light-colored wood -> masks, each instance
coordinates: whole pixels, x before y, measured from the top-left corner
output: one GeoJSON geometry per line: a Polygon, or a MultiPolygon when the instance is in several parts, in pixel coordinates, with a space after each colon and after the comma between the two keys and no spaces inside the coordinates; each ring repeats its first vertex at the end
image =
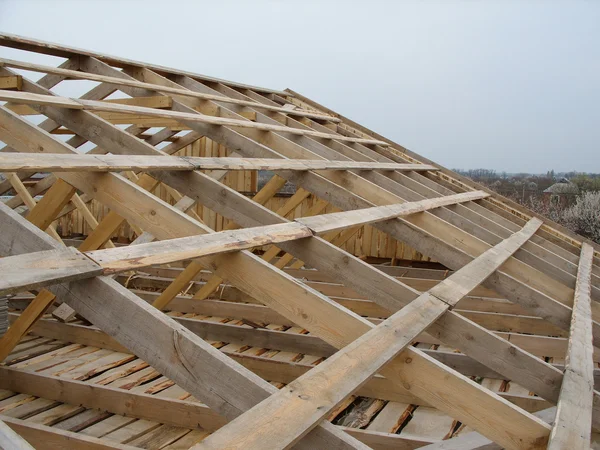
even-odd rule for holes
{"type": "MultiPolygon", "coordinates": [[[[0,447],[4,449],[25,450],[35,450],[31,445],[4,422],[0,420],[0,447]]],[[[2,81],[0,77],[0,83],[2,81]]]]}
{"type": "Polygon", "coordinates": [[[198,98],[205,100],[210,100],[238,105],[249,106],[263,110],[283,112],[287,114],[326,120],[333,122],[339,122],[339,119],[329,115],[316,113],[295,108],[285,108],[267,105],[251,101],[239,100],[225,96],[221,96],[199,93],[191,91],[163,86],[158,86],[154,84],[99,75],[91,73],[76,71],[12,60],[4,59],[0,59],[0,66],[10,67],[23,69],[66,76],[75,79],[82,79],[143,89],[198,98]]]}
{"type": "MultiPolygon", "coordinates": [[[[8,179],[18,195],[25,204],[31,212],[35,207],[37,203],[15,173],[8,173],[8,179]]],[[[47,233],[58,241],[60,242],[62,241],[56,230],[51,226],[45,229],[47,233]]]]}
{"type": "Polygon", "coordinates": [[[85,254],[102,267],[104,275],[122,271],[133,270],[155,264],[162,264],[251,248],[284,241],[309,237],[313,235],[310,229],[301,224],[292,223],[221,232],[195,237],[173,239],[160,242],[88,252],[85,254]]]}
{"type": "MultiPolygon", "coordinates": [[[[273,449],[291,446],[314,426],[345,398],[358,388],[401,351],[424,330],[490,275],[529,239],[543,223],[537,219],[532,219],[523,229],[484,253],[380,324],[370,330],[319,365],[228,425],[202,442],[197,448],[215,449],[220,448],[246,448],[257,447],[273,449]]],[[[541,433],[526,445],[539,446],[547,435],[548,429],[541,426],[541,433]]],[[[516,442],[499,435],[495,437],[504,445],[517,448],[526,442],[516,442]]]]}
{"type": "Polygon", "coordinates": [[[575,293],[564,375],[557,407],[556,419],[552,431],[548,448],[554,450],[567,448],[572,449],[588,449],[590,444],[594,393],[594,372],[591,313],[591,278],[594,250],[590,245],[583,243],[581,253],[575,293]]]}
{"type": "Polygon", "coordinates": [[[79,155],[45,154],[0,153],[0,172],[17,172],[25,169],[43,172],[105,171],[118,172],[128,170],[144,171],[161,170],[297,170],[301,171],[312,170],[382,170],[421,171],[438,170],[434,166],[427,165],[369,162],[310,160],[294,160],[247,158],[217,158],[177,156],[163,157],[154,156],[94,155],[85,154],[79,155]]]}
{"type": "Polygon", "coordinates": [[[352,226],[369,224],[386,220],[401,216],[405,216],[432,209],[467,201],[478,200],[490,196],[482,191],[470,192],[414,202],[410,202],[379,207],[375,207],[316,216],[305,219],[301,218],[295,220],[308,226],[318,235],[341,230],[352,226]]]}
{"type": "MultiPolygon", "coordinates": [[[[273,393],[276,389],[249,371],[233,364],[213,347],[144,302],[111,279],[104,277],[97,277],[88,280],[72,282],[67,286],[56,286],[51,288],[55,294],[81,314],[98,325],[137,355],[143,358],[167,376],[229,418],[233,418],[273,393]],[[126,317],[131,323],[138,321],[138,326],[124,328],[118,323],[126,317]],[[215,390],[214,381],[221,377],[224,388],[215,390]],[[161,351],[157,352],[157,346],[171,355],[161,355],[161,351]],[[152,349],[146,345],[147,340],[154,342],[152,349]],[[104,307],[98,308],[99,302],[104,307]]],[[[40,231],[35,234],[35,227],[27,227],[27,222],[11,210],[0,204],[0,209],[5,223],[21,230],[21,239],[18,245],[10,243],[9,249],[17,254],[28,248],[30,252],[33,247],[42,250],[58,246],[40,231]]],[[[320,442],[324,445],[338,445],[345,448],[363,448],[360,443],[339,431],[330,424],[325,424],[314,430],[302,443],[311,449],[320,442]]],[[[165,235],[164,231],[157,229],[158,236],[165,235]]],[[[189,222],[197,231],[199,225],[189,222]]]]}
{"type": "Polygon", "coordinates": [[[3,361],[12,351],[19,341],[26,333],[29,328],[35,324],[35,323],[53,303],[55,296],[50,292],[43,289],[28,306],[24,312],[19,316],[18,320],[14,322],[0,339],[0,361],[3,361]]]}
{"type": "Polygon", "coordinates": [[[22,76],[0,76],[0,89],[12,89],[21,90],[22,86],[22,76]]]}
{"type": "Polygon", "coordinates": [[[371,376],[412,341],[424,328],[447,310],[449,306],[425,294],[400,311],[380,325],[374,328],[290,384],[197,445],[196,449],[249,448],[277,449],[290,447],[294,444],[346,397],[361,386],[371,376]]]}
{"type": "Polygon", "coordinates": [[[53,222],[57,215],[70,200],[77,189],[63,180],[57,180],[42,198],[30,212],[27,216],[28,220],[43,230],[47,228],[53,222]]]}
{"type": "Polygon", "coordinates": [[[0,281],[0,296],[25,291],[37,289],[41,287],[60,282],[65,282],[100,275],[103,271],[101,267],[75,249],[71,248],[60,248],[60,249],[31,253],[0,259],[0,271],[3,275],[0,281]]]}
{"type": "MultiPolygon", "coordinates": [[[[119,272],[138,269],[155,264],[163,264],[256,247],[310,237],[317,232],[299,221],[268,226],[221,232],[203,236],[172,239],[157,243],[138,244],[134,246],[87,252],[83,255],[77,251],[70,250],[35,253],[8,258],[0,261],[0,270],[9,275],[5,282],[0,284],[0,294],[16,292],[44,286],[61,281],[85,278],[101,274],[106,275],[119,272]]],[[[352,222],[360,219],[361,215],[355,212],[333,213],[333,220],[328,220],[328,215],[319,216],[321,220],[318,230],[322,232],[328,228],[336,229],[363,224],[352,222]],[[347,215],[351,216],[351,220],[344,219],[347,215]]],[[[402,213],[413,213],[425,208],[436,207],[437,203],[425,202],[421,205],[403,204],[407,207],[402,209],[402,213]]],[[[444,203],[465,201],[475,197],[471,194],[459,194],[450,199],[443,198],[444,203]]],[[[389,218],[387,215],[372,217],[368,209],[362,215],[366,216],[365,220],[372,222],[389,218]]],[[[497,253],[507,252],[509,256],[520,247],[511,240],[513,251],[508,251],[499,245],[494,248],[497,253]]],[[[187,279],[176,282],[177,292],[191,280],[187,279]]],[[[287,260],[283,257],[278,261],[277,266],[284,266],[287,260]]],[[[199,272],[190,268],[189,275],[193,277],[199,272]]],[[[464,292],[464,296],[476,286],[471,286],[464,292]]],[[[156,305],[166,306],[161,298],[156,305]]],[[[395,208],[391,208],[395,214],[399,213],[395,208]]],[[[450,283],[448,279],[442,283],[450,283]]]]}
{"type": "MultiPolygon", "coordinates": [[[[165,96],[152,96],[148,97],[123,98],[117,99],[105,99],[104,101],[111,103],[125,104],[129,105],[140,106],[155,108],[170,108],[172,105],[172,98],[165,96]]],[[[20,115],[36,115],[40,113],[26,105],[14,105],[9,108],[14,112],[20,115]]],[[[63,128],[59,128],[51,132],[54,134],[73,134],[72,131],[63,128]]]]}
{"type": "Polygon", "coordinates": [[[50,106],[71,109],[80,109],[90,111],[121,112],[135,114],[141,114],[149,116],[184,121],[197,122],[214,125],[229,126],[255,129],[265,131],[275,131],[298,135],[304,135],[321,138],[375,145],[387,145],[384,141],[350,137],[328,133],[260,123],[205,115],[174,111],[110,103],[93,100],[74,99],[26,92],[0,91],[0,100],[22,104],[38,106],[50,106]]]}

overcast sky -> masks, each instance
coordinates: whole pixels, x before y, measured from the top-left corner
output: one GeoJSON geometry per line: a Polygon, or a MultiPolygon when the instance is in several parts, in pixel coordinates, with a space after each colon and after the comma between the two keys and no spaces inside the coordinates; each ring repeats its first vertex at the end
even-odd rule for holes
{"type": "MultiPolygon", "coordinates": [[[[579,171],[600,172],[600,1],[407,1],[403,2],[295,1],[120,1],[0,0],[0,30],[251,84],[280,89],[288,87],[449,168],[490,168],[512,172],[579,171]]],[[[0,47],[0,56],[25,59],[15,52],[0,47]]],[[[48,63],[54,60],[41,57],[34,61],[48,63]]]]}

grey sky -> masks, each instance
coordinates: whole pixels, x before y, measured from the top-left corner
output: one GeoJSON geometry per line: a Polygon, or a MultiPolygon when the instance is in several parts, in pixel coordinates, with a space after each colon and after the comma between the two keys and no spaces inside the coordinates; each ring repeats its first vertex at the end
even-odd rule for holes
{"type": "MultiPolygon", "coordinates": [[[[274,88],[292,88],[422,155],[451,168],[493,168],[497,170],[543,172],[550,169],[600,172],[600,1],[500,1],[312,2],[154,1],[68,1],[0,0],[0,30],[228,79],[274,88]]],[[[24,59],[14,51],[0,48],[0,56],[24,59]]],[[[52,58],[41,58],[35,61],[55,64],[52,58]]]]}

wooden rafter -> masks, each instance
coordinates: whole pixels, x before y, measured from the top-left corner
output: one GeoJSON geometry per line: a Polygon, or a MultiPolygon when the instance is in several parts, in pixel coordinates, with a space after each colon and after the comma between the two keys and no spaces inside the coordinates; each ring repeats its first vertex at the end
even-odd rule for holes
{"type": "MultiPolygon", "coordinates": [[[[1,45],[68,58],[57,68],[7,60],[0,61],[0,80],[9,80],[0,97],[12,103],[0,107],[0,137],[7,145],[0,154],[0,170],[16,172],[0,184],[2,193],[13,186],[19,195],[0,206],[0,269],[9,276],[0,283],[0,293],[47,288],[36,296],[17,296],[13,302],[25,311],[10,315],[11,327],[0,343],[0,357],[8,355],[26,332],[52,339],[70,336],[73,342],[136,354],[209,406],[162,404],[166,408],[187,408],[211,432],[232,421],[203,442],[204,447],[256,442],[268,449],[292,445],[309,448],[417,447],[433,441],[335,426],[323,420],[338,403],[352,401],[351,393],[391,401],[376,422],[381,423],[397,402],[408,402],[423,410],[434,407],[478,431],[449,441],[450,448],[506,447],[519,448],[563,447],[566,440],[583,449],[589,444],[591,429],[600,430],[600,394],[594,390],[593,362],[600,359],[596,347],[600,342],[600,268],[593,248],[574,236],[548,222],[543,224],[499,197],[474,190],[472,184],[301,96],[197,75],[0,33],[1,45]],[[455,272],[435,279],[396,277],[390,270],[368,264],[338,247],[368,224],[444,264],[455,272]],[[269,348],[283,348],[328,359],[318,365],[278,362],[224,348],[221,353],[210,345],[211,339],[269,348]],[[43,233],[55,220],[78,209],[93,230],[78,250],[66,248],[43,233]],[[252,199],[223,184],[229,170],[274,170],[277,175],[252,199]],[[230,150],[228,158],[169,157],[203,136],[230,150]],[[492,391],[469,380],[470,375],[507,379],[538,395],[534,397],[492,391]],[[40,319],[56,298],[73,315],[75,311],[99,328],[40,319]],[[50,89],[70,78],[100,83],[77,100],[56,96],[50,89]],[[238,326],[182,317],[168,318],[159,309],[225,315],[247,320],[238,326]],[[126,221],[138,236],[129,247],[111,248],[110,236],[126,221]],[[296,194],[274,212],[264,206],[288,180],[296,185],[296,194]],[[227,219],[222,233],[214,233],[196,207],[227,219]],[[282,323],[311,333],[293,335],[265,327],[266,323],[282,323]],[[92,200],[111,210],[104,220],[97,220],[86,205],[92,200]],[[301,217],[285,217],[312,195],[315,204],[301,217]],[[8,67],[40,71],[45,74],[36,84],[8,67]],[[54,172],[28,189],[23,182],[38,171],[54,172]],[[411,347],[414,341],[446,346],[444,351],[411,347]],[[36,126],[19,116],[36,113],[48,118],[36,126]],[[559,358],[567,352],[567,362],[550,364],[534,354],[559,358]],[[26,202],[29,222],[10,210],[26,202]],[[140,269],[148,272],[109,278],[100,275],[140,269]],[[257,376],[290,385],[280,392],[257,376]],[[174,206],[150,193],[160,186],[174,206]],[[88,142],[97,145],[87,155],[75,150],[88,142]],[[186,269],[162,266],[192,259],[186,269]],[[581,405],[581,421],[574,421],[573,404],[581,405]],[[151,136],[144,132],[154,124],[165,128],[151,136]],[[106,100],[118,90],[131,98],[106,100]],[[248,251],[269,243],[263,255],[248,251]],[[546,418],[558,404],[557,422],[546,418]],[[73,134],[66,143],[52,134],[73,134]],[[175,135],[181,129],[192,130],[184,136],[175,135]],[[116,123],[134,123],[125,130],[116,123]]],[[[88,399],[86,406],[124,414],[110,402],[143,402],[150,410],[134,409],[134,417],[178,425],[144,397],[96,388],[103,401],[88,399]]],[[[9,419],[8,423],[36,443],[72,441],[89,448],[120,448],[115,445],[9,419]]],[[[3,369],[0,387],[39,396],[57,381],[33,373],[19,379],[19,370],[3,369]]],[[[76,397],[89,388],[72,382],[73,393],[55,392],[54,401],[78,403],[76,397]]]]}
{"type": "MultiPolygon", "coordinates": [[[[286,387],[205,440],[198,448],[214,449],[225,448],[246,448],[259,447],[269,449],[285,448],[295,443],[346,397],[358,388],[401,351],[430,325],[478,285],[502,264],[528,240],[541,225],[541,221],[533,219],[522,230],[484,253],[431,290],[423,294],[386,320],[372,329],[318,366],[286,387]]],[[[541,441],[546,434],[543,426],[537,439],[541,441]]],[[[509,447],[515,444],[500,442],[509,447]]],[[[538,441],[526,445],[539,445],[538,441]]]]}
{"type": "Polygon", "coordinates": [[[584,243],[581,252],[568,345],[564,375],[556,415],[548,448],[554,450],[566,448],[579,449],[586,449],[590,446],[593,403],[594,382],[593,377],[594,366],[593,357],[593,345],[591,313],[591,272],[593,260],[593,248],[589,245],[584,243]]]}

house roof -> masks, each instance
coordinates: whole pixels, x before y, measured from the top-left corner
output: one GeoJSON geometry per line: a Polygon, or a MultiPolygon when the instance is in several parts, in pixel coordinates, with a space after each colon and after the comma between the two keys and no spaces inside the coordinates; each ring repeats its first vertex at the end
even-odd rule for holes
{"type": "Polygon", "coordinates": [[[600,300],[598,254],[583,238],[385,138],[295,92],[266,89],[5,34],[0,45],[66,58],[59,68],[25,61],[0,60],[0,101],[0,137],[14,152],[0,152],[0,170],[12,174],[0,184],[0,195],[13,187],[20,195],[0,204],[0,295],[16,294],[9,331],[0,339],[0,388],[5,396],[0,420],[36,446],[85,444],[107,448],[176,446],[186,448],[201,441],[204,448],[380,448],[419,447],[450,438],[459,449],[495,443],[506,448],[586,447],[600,417],[594,382],[594,346],[600,346],[596,301],[600,300]],[[447,269],[430,271],[375,265],[339,247],[349,238],[373,228],[444,264],[447,269]],[[238,170],[271,170],[275,174],[252,199],[223,184],[225,173],[238,170]],[[77,208],[93,231],[76,247],[64,247],[52,223],[77,208]],[[180,150],[204,136],[230,149],[229,157],[200,158],[181,155],[180,150]],[[78,99],[58,96],[51,89],[76,78],[94,81],[96,87],[78,99]],[[290,221],[286,217],[309,193],[331,207],[327,213],[312,212],[290,221]],[[130,224],[137,236],[131,245],[117,248],[108,239],[122,224],[130,224]],[[230,221],[223,232],[214,232],[197,212],[195,204],[230,221]],[[298,188],[280,209],[270,210],[266,203],[288,181],[298,188]],[[92,199],[111,212],[98,222],[88,206],[92,199]],[[21,181],[40,171],[53,173],[27,189],[21,181]],[[21,69],[45,74],[37,83],[15,71],[21,69]],[[168,191],[174,206],[156,196],[158,186],[168,191]],[[47,117],[39,126],[23,118],[33,114],[47,117]],[[89,142],[96,146],[85,155],[76,149],[89,142]],[[15,211],[23,202],[30,211],[25,218],[15,211]],[[17,411],[32,394],[38,403],[17,411]],[[162,143],[183,130],[188,133],[167,145],[162,143]]]}
{"type": "Polygon", "coordinates": [[[552,185],[543,191],[545,193],[559,194],[566,195],[579,195],[579,188],[574,183],[566,182],[559,182],[552,185]]]}

